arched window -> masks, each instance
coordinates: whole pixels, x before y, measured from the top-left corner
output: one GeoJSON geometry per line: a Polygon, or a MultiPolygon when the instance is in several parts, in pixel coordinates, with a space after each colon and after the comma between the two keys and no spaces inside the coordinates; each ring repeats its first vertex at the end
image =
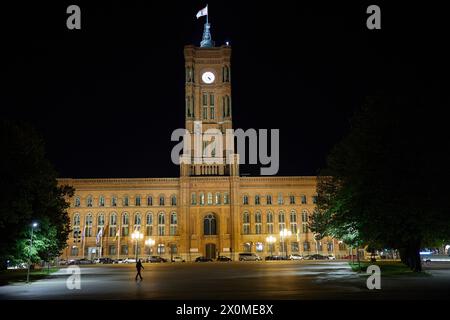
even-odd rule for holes
{"type": "Polygon", "coordinates": [[[80,207],[81,204],[80,197],[76,197],[75,200],[75,207],[80,207]]]}
{"type": "Polygon", "coordinates": [[[91,213],[90,213],[86,216],[85,220],[86,222],[86,237],[92,237],[93,233],[92,232],[93,218],[91,213]]]}
{"type": "Polygon", "coordinates": [[[74,242],[75,242],[81,237],[80,230],[80,215],[77,213],[75,213],[73,219],[73,235],[75,239],[74,242]]]}
{"type": "Polygon", "coordinates": [[[151,213],[147,213],[146,220],[146,232],[147,236],[152,236],[153,234],[153,214],[151,213]]]}
{"type": "Polygon", "coordinates": [[[165,214],[162,212],[160,212],[158,216],[158,235],[160,236],[164,236],[165,234],[165,214]]]}
{"type": "Polygon", "coordinates": [[[212,205],[213,204],[213,200],[212,193],[209,192],[207,195],[207,203],[208,205],[212,205]]]}
{"type": "Polygon", "coordinates": [[[159,204],[160,206],[164,206],[165,204],[165,198],[162,194],[159,198],[159,204]]]}
{"type": "Polygon", "coordinates": [[[122,232],[121,236],[128,236],[129,230],[129,218],[128,213],[124,213],[122,216],[122,232]]]}
{"type": "Polygon", "coordinates": [[[250,216],[248,212],[244,212],[243,215],[243,234],[250,234],[250,216]]]}
{"type": "MultiPolygon", "coordinates": [[[[105,214],[101,213],[97,216],[97,234],[104,228],[105,220],[104,215],[105,214]]],[[[104,229],[102,232],[103,235],[104,231],[103,233],[104,229]]]]}
{"type": "Polygon", "coordinates": [[[170,235],[177,235],[177,214],[174,212],[172,212],[170,218],[170,235]]]}
{"type": "Polygon", "coordinates": [[[294,210],[292,210],[290,214],[290,227],[292,234],[296,234],[297,232],[297,220],[296,211],[294,210]]]}
{"type": "Polygon", "coordinates": [[[92,196],[88,196],[86,200],[87,207],[92,207],[93,205],[93,200],[92,196]]]}
{"type": "Polygon", "coordinates": [[[267,211],[267,233],[269,234],[273,234],[274,232],[273,217],[273,213],[269,211],[268,213],[267,211]]]}
{"type": "Polygon", "coordinates": [[[280,211],[278,216],[279,224],[279,231],[280,231],[286,228],[285,219],[285,213],[282,211],[280,211]]]}
{"type": "Polygon", "coordinates": [[[116,236],[117,232],[117,217],[116,213],[112,213],[110,216],[109,236],[109,237],[113,237],[116,236]]]}
{"type": "Polygon", "coordinates": [[[217,234],[216,225],[216,219],[214,215],[212,214],[208,214],[204,219],[204,235],[215,235],[217,234]]]}
{"type": "Polygon", "coordinates": [[[134,229],[135,231],[139,231],[141,226],[141,217],[140,213],[136,213],[134,217],[134,229]]]}
{"type": "Polygon", "coordinates": [[[80,216],[77,212],[75,215],[74,213],[73,221],[73,225],[75,226],[79,226],[80,224],[80,216]]]}
{"type": "Polygon", "coordinates": [[[99,205],[100,207],[104,207],[105,205],[105,198],[104,196],[100,196],[99,199],[99,205]]]}
{"type": "Polygon", "coordinates": [[[147,196],[147,206],[153,206],[153,197],[151,196],[147,196]]]}
{"type": "Polygon", "coordinates": [[[177,204],[177,200],[176,195],[172,195],[171,200],[171,204],[172,206],[176,206],[177,204]]]}
{"type": "Polygon", "coordinates": [[[308,220],[308,211],[306,210],[302,210],[302,222],[307,222],[308,220]]]}
{"type": "Polygon", "coordinates": [[[255,217],[255,233],[257,234],[261,234],[262,232],[262,217],[260,212],[256,212],[255,217]]]}

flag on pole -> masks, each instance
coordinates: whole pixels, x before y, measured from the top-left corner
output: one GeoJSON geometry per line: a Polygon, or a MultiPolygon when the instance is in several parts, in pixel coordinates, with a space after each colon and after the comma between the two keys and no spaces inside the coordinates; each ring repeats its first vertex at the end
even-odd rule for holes
{"type": "Polygon", "coordinates": [[[118,229],[115,236],[115,240],[117,240],[120,235],[120,231],[118,229]]]}
{"type": "Polygon", "coordinates": [[[199,11],[198,12],[196,16],[197,19],[203,16],[209,15],[208,14],[208,4],[207,6],[199,11]]]}
{"type": "Polygon", "coordinates": [[[83,228],[82,234],[81,235],[82,241],[84,241],[86,228],[86,224],[83,228]]]}
{"type": "Polygon", "coordinates": [[[102,238],[103,232],[103,227],[101,227],[97,235],[96,241],[97,245],[100,241],[101,236],[102,238]]]}

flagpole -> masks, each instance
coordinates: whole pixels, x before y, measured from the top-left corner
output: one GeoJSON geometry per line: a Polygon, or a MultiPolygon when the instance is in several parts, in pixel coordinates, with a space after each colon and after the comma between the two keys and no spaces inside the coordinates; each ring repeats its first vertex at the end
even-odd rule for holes
{"type": "Polygon", "coordinates": [[[85,236],[86,230],[86,224],[83,229],[83,243],[82,247],[83,253],[83,260],[85,257],[85,240],[86,234],[85,236]]]}
{"type": "Polygon", "coordinates": [[[102,251],[103,237],[103,226],[102,228],[102,233],[100,239],[100,258],[102,258],[102,251]]]}
{"type": "Polygon", "coordinates": [[[208,14],[209,16],[208,3],[206,7],[207,11],[206,9],[207,13],[207,16],[206,14],[207,18],[206,17],[207,21],[206,19],[207,22],[206,22],[208,25],[208,14]]]}

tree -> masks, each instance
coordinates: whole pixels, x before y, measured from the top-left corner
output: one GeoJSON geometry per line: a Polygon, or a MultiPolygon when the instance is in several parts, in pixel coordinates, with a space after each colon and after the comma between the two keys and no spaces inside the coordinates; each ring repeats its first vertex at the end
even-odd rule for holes
{"type": "Polygon", "coordinates": [[[73,195],[74,189],[68,186],[57,186],[57,174],[45,156],[43,140],[33,128],[26,124],[3,120],[0,124],[1,139],[0,146],[2,153],[0,160],[0,170],[1,174],[0,187],[1,196],[0,205],[0,231],[2,238],[0,245],[0,253],[1,267],[5,269],[7,260],[20,260],[27,261],[29,251],[30,227],[33,221],[39,222],[39,228],[35,230],[31,255],[33,261],[41,260],[48,260],[58,255],[61,250],[65,247],[70,230],[67,209],[70,204],[66,201],[73,195]]]}
{"type": "Polygon", "coordinates": [[[436,127],[426,126],[438,112],[423,96],[412,94],[404,96],[388,95],[371,99],[355,114],[350,131],[333,149],[327,159],[327,166],[320,173],[318,180],[318,209],[327,219],[330,233],[339,238],[356,232],[356,238],[360,243],[381,245],[399,249],[402,261],[415,271],[421,271],[420,248],[427,242],[445,238],[450,230],[450,219],[445,201],[445,188],[440,177],[446,162],[443,153],[445,145],[438,131],[441,127],[436,122],[436,127]]]}

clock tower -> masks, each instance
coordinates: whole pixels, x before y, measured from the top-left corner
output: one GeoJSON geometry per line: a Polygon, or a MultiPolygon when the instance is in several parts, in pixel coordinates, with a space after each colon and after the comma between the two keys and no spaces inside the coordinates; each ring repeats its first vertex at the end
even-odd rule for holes
{"type": "Polygon", "coordinates": [[[229,162],[235,162],[233,142],[226,139],[226,130],[232,128],[231,83],[231,71],[230,67],[231,49],[230,45],[215,46],[210,33],[210,23],[205,23],[203,36],[200,46],[188,45],[184,47],[185,69],[185,127],[191,135],[191,158],[182,160],[181,171],[181,176],[222,175],[238,175],[238,167],[227,163],[227,151],[229,155],[229,162]],[[214,144],[218,148],[213,148],[214,144]],[[210,134],[215,132],[219,134],[210,134]]]}

